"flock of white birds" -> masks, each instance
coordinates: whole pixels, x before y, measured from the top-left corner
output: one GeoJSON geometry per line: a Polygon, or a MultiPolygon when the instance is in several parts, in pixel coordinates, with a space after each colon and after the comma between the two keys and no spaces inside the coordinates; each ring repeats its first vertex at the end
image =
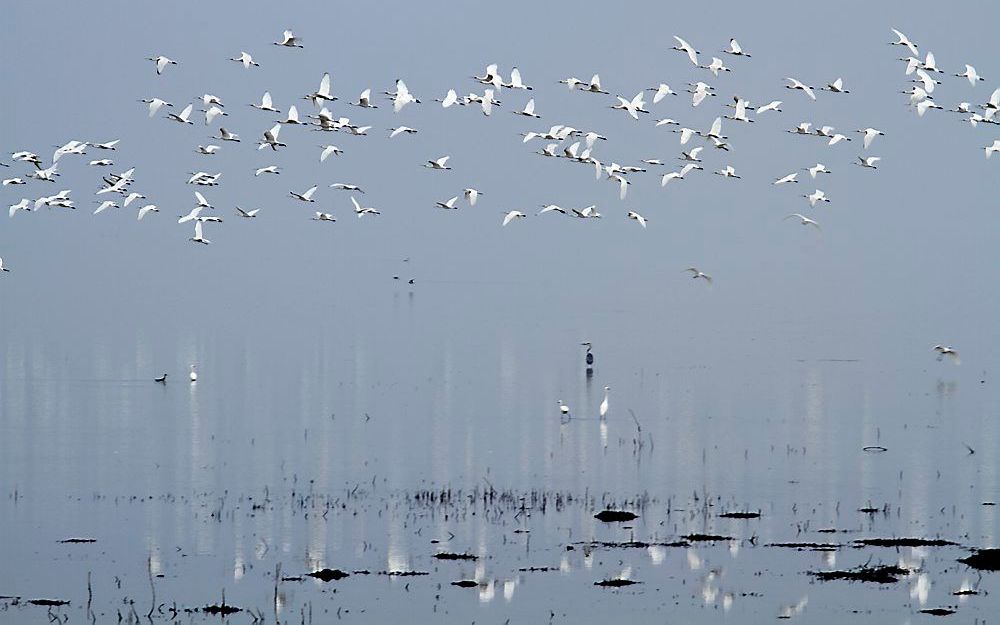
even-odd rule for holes
{"type": "MultiPolygon", "coordinates": [[[[776,100],[757,106],[735,94],[707,130],[698,130],[668,117],[654,119],[652,127],[665,127],[679,136],[678,170],[669,165],[674,160],[644,159],[627,165],[602,155],[597,143],[608,139],[600,133],[563,124],[521,133],[522,143],[544,142],[537,155],[593,167],[595,177],[619,185],[619,198],[624,201],[636,176],[660,169],[659,186],[675,184],[704,169],[703,153],[706,149],[723,157],[732,149],[722,124],[751,124],[762,117],[782,114],[782,101],[776,100]]],[[[258,133],[257,150],[269,152],[286,149],[284,126],[303,126],[315,131],[367,136],[374,126],[354,124],[349,117],[336,115],[328,107],[339,98],[332,93],[330,73],[324,73],[316,90],[303,96],[317,112],[301,115],[296,104],[280,110],[268,90],[250,107],[285,118],[258,133]]],[[[887,42],[904,50],[903,62],[910,87],[904,91],[912,110],[921,118],[931,109],[944,109],[933,98],[946,72],[938,67],[933,52],[920,53],[914,41],[893,28],[894,39],[887,42]]],[[[121,140],[99,142],[71,140],[55,150],[47,166],[37,153],[26,149],[13,152],[10,159],[27,167],[23,174],[2,180],[3,187],[56,182],[65,157],[114,153],[121,140]]],[[[505,81],[495,63],[474,79],[484,91],[460,96],[454,88],[428,106],[477,107],[486,117],[495,114],[502,103],[496,97],[503,91],[536,93],[514,66],[505,81]]],[[[134,206],[139,221],[161,210],[136,188],[135,167],[124,171],[101,176],[94,214],[134,206]]],[[[820,139],[829,146],[845,145],[858,135],[859,153],[854,163],[864,169],[878,170],[880,157],[867,154],[883,131],[869,126],[846,135],[829,126],[803,122],[786,129],[788,133],[820,139]]],[[[734,38],[719,55],[732,59],[732,68],[718,56],[703,64],[699,51],[679,36],[673,49],[686,56],[710,80],[725,72],[738,72],[740,63],[749,63],[751,56],[734,38]]],[[[221,124],[211,139],[219,141],[194,148],[200,155],[213,156],[223,150],[222,145],[241,144],[240,135],[221,125],[228,114],[222,98],[207,93],[198,98],[206,125],[221,124]]],[[[667,97],[680,95],[667,84],[661,83],[629,98],[619,95],[608,106],[639,122],[667,97]]],[[[370,87],[347,103],[359,110],[379,109],[378,99],[387,99],[394,114],[421,103],[403,80],[396,80],[394,89],[374,98],[370,87]]],[[[201,190],[193,192],[197,204],[177,223],[193,222],[192,243],[209,244],[205,224],[223,222],[201,190]]],[[[157,96],[141,100],[149,117],[159,117],[184,125],[194,125],[195,103],[179,106],[157,96]]],[[[995,116],[1000,108],[1000,87],[981,105],[963,101],[948,110],[961,114],[973,126],[998,124],[995,116]]],[[[55,194],[23,199],[9,206],[9,217],[43,208],[76,209],[71,190],[66,189],[55,194]]],[[[843,80],[837,77],[818,89],[794,77],[786,77],[784,87],[814,102],[822,91],[835,98],[852,97],[843,80]]],[[[814,184],[831,172],[822,162],[776,177],[772,185],[782,186],[808,179],[814,184]]],[[[559,81],[571,90],[596,95],[595,102],[611,101],[597,73],[587,81],[572,77],[559,81]]],[[[574,208],[545,203],[535,215],[557,213],[581,219],[601,218],[596,205],[574,208]]],[[[357,218],[381,215],[375,206],[363,206],[356,197],[365,191],[357,184],[338,182],[328,187],[349,193],[357,218]]],[[[691,107],[698,107],[718,96],[715,87],[699,79],[680,91],[690,95],[691,107]]],[[[460,194],[435,204],[446,211],[475,205],[485,192],[467,187],[460,194]]],[[[221,173],[192,172],[186,184],[203,188],[220,186],[221,173]]],[[[184,64],[159,54],[148,58],[158,74],[184,70],[184,64]]],[[[319,184],[301,191],[289,190],[289,199],[315,205],[319,184]]],[[[971,64],[951,75],[975,86],[984,79],[971,64]]],[[[530,119],[541,119],[533,96],[511,113],[530,119]]],[[[422,166],[437,172],[452,170],[450,155],[428,159],[422,166]]],[[[286,49],[305,47],[292,31],[286,30],[274,45],[286,49]]],[[[817,188],[803,195],[810,208],[833,200],[817,188]]],[[[249,71],[261,65],[244,50],[230,60],[249,71]]],[[[797,211],[783,218],[819,230],[817,219],[797,211]]],[[[390,129],[388,140],[400,140],[419,129],[400,124],[390,129]]],[[[320,146],[319,162],[343,155],[344,151],[334,144],[320,146]]],[[[499,224],[506,226],[529,215],[524,210],[505,210],[499,224]]],[[[741,179],[733,165],[723,164],[713,173],[725,179],[741,179]]],[[[627,210],[624,215],[645,230],[650,219],[635,210],[627,210]]],[[[281,173],[277,165],[263,165],[252,172],[256,178],[281,173]]],[[[98,169],[114,167],[112,158],[93,158],[87,165],[98,169]]],[[[254,220],[261,210],[235,207],[237,217],[254,220]]],[[[336,222],[333,212],[315,211],[312,219],[318,222],[336,222]]],[[[712,282],[711,276],[695,267],[688,268],[692,278],[712,282]]],[[[983,148],[987,159],[1000,150],[999,138],[983,148]]],[[[292,144],[301,140],[299,135],[286,139],[292,144]]],[[[0,257],[0,271],[10,271],[0,257]]]]}

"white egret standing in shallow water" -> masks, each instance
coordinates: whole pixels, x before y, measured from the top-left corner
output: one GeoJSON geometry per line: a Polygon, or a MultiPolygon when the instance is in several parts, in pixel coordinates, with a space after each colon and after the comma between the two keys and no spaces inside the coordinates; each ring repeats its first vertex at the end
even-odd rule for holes
{"type": "Polygon", "coordinates": [[[605,385],[604,390],[604,396],[603,400],[600,405],[599,410],[599,415],[601,419],[605,418],[608,411],[609,405],[609,393],[610,387],[605,385]]]}

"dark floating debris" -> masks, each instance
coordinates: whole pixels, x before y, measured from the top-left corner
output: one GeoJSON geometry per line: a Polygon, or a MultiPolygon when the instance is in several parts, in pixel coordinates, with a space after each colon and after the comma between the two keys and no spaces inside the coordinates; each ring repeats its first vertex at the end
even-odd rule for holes
{"type": "Polygon", "coordinates": [[[462,580],[458,581],[451,582],[451,585],[463,588],[467,588],[478,587],[478,582],[471,580],[462,580]]]}
{"type": "Polygon", "coordinates": [[[300,582],[304,580],[304,576],[287,576],[281,578],[282,583],[283,582],[300,582]]]}
{"type": "Polygon", "coordinates": [[[855,569],[827,571],[812,571],[808,573],[823,581],[838,580],[870,582],[884,584],[899,582],[899,577],[907,575],[910,571],[895,565],[878,565],[873,567],[863,566],[855,569]]]}
{"type": "Polygon", "coordinates": [[[469,560],[474,561],[478,559],[478,556],[472,554],[444,552],[435,553],[433,557],[440,560],[469,560]]]}
{"type": "Polygon", "coordinates": [[[628,511],[612,510],[604,510],[593,516],[595,518],[603,522],[626,522],[638,518],[637,514],[628,511]]]}
{"type": "Polygon", "coordinates": [[[394,576],[425,576],[430,574],[429,572],[421,571],[384,571],[378,573],[379,575],[394,576]]]}
{"type": "Polygon", "coordinates": [[[889,451],[886,447],[878,445],[870,445],[862,448],[863,451],[871,453],[879,453],[889,451]]]}
{"type": "Polygon", "coordinates": [[[69,605],[70,601],[66,600],[40,599],[33,599],[27,601],[28,604],[37,606],[50,607],[55,607],[69,605]]]}
{"type": "Polygon", "coordinates": [[[924,609],[920,610],[920,613],[936,616],[946,616],[954,614],[956,611],[952,609],[944,608],[933,608],[929,609],[924,609]]]}
{"type": "Polygon", "coordinates": [[[59,543],[64,544],[78,544],[95,543],[98,541],[93,538],[77,538],[69,538],[58,541],[59,543]]]}
{"type": "Polygon", "coordinates": [[[557,571],[560,569],[557,567],[544,566],[538,567],[533,566],[529,567],[523,567],[518,569],[519,572],[546,572],[557,571]]]}
{"type": "Polygon", "coordinates": [[[798,542],[781,542],[777,543],[770,543],[766,546],[770,547],[787,548],[801,550],[826,551],[835,551],[842,547],[842,545],[835,543],[798,542]]]}
{"type": "Polygon", "coordinates": [[[939,539],[903,538],[873,538],[871,539],[860,539],[854,541],[857,545],[879,547],[921,547],[954,546],[959,544],[951,541],[939,539]]]}
{"type": "Polygon", "coordinates": [[[600,581],[594,583],[595,586],[608,587],[624,587],[640,583],[631,579],[614,578],[600,581]]]}
{"type": "Polygon", "coordinates": [[[333,570],[326,568],[322,569],[322,570],[306,574],[307,576],[319,579],[322,581],[327,582],[338,580],[348,577],[350,574],[338,569],[333,570]]]}
{"type": "Polygon", "coordinates": [[[859,508],[858,511],[859,512],[867,514],[878,514],[882,509],[874,507],[870,506],[866,506],[868,507],[859,508]]]}
{"type": "Polygon", "coordinates": [[[720,535],[708,534],[694,533],[682,537],[688,541],[695,542],[729,541],[734,539],[733,537],[720,535]]]}
{"type": "Polygon", "coordinates": [[[1000,549],[995,548],[993,549],[982,549],[969,556],[958,561],[976,569],[994,571],[1000,571],[1000,549]]]}
{"type": "Polygon", "coordinates": [[[591,548],[619,549],[640,548],[647,548],[652,546],[671,547],[686,547],[690,546],[690,542],[682,540],[683,541],[663,542],[628,541],[618,542],[613,542],[595,541],[587,543],[580,543],[591,548]]]}
{"type": "Polygon", "coordinates": [[[200,610],[204,613],[215,615],[226,616],[237,613],[242,612],[242,609],[238,607],[228,605],[224,603],[217,605],[210,605],[203,608],[200,610]]]}
{"type": "Polygon", "coordinates": [[[737,519],[753,519],[760,518],[761,514],[758,510],[757,512],[745,511],[731,511],[729,512],[725,512],[719,515],[720,518],[737,519]]]}

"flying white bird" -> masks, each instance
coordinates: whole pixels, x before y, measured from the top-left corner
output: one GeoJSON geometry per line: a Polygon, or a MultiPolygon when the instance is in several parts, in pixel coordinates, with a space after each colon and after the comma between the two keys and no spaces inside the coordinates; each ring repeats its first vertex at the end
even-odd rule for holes
{"type": "Polygon", "coordinates": [[[18,177],[6,179],[2,180],[2,186],[17,185],[23,185],[27,183],[24,180],[18,177]]]}
{"type": "Polygon", "coordinates": [[[825,194],[822,190],[817,189],[811,194],[801,196],[807,198],[809,202],[811,207],[815,207],[818,202],[830,202],[830,200],[825,194]]]}
{"type": "Polygon", "coordinates": [[[872,156],[866,157],[859,156],[857,164],[861,166],[866,168],[877,169],[876,163],[882,158],[876,156],[872,156]]]}
{"type": "Polygon", "coordinates": [[[152,98],[139,101],[148,105],[148,117],[153,118],[162,106],[172,107],[172,104],[156,97],[152,98]]]}
{"type": "Polygon", "coordinates": [[[688,43],[683,39],[675,35],[673,37],[677,42],[678,45],[673,46],[672,49],[686,53],[693,65],[698,66],[697,54],[699,53],[688,43]]]}
{"type": "Polygon", "coordinates": [[[984,148],[986,158],[989,159],[994,152],[1000,151],[1000,139],[996,139],[992,144],[984,148]]]}
{"type": "Polygon", "coordinates": [[[312,220],[320,221],[335,222],[336,220],[334,216],[330,213],[316,211],[312,220]]]}
{"type": "Polygon", "coordinates": [[[137,220],[142,220],[148,213],[153,212],[159,212],[158,206],[151,204],[141,207],[138,211],[137,220]]]}
{"type": "Polygon", "coordinates": [[[813,88],[792,77],[786,77],[785,79],[791,83],[785,86],[790,89],[795,89],[803,91],[811,100],[816,100],[813,88]]]}
{"type": "Polygon", "coordinates": [[[256,169],[254,175],[258,177],[263,174],[280,174],[279,166],[271,165],[256,169]]]}
{"type": "Polygon", "coordinates": [[[93,166],[111,166],[114,164],[112,160],[108,159],[99,159],[97,160],[93,160],[88,163],[88,165],[93,166]]]}
{"type": "Polygon", "coordinates": [[[441,102],[443,108],[447,108],[457,103],[464,104],[464,103],[459,101],[456,91],[453,89],[449,89],[444,99],[440,100],[434,100],[441,102]]]}
{"type": "Polygon", "coordinates": [[[248,69],[252,66],[259,67],[259,63],[255,62],[250,54],[242,50],[240,56],[230,59],[231,61],[238,62],[242,63],[244,67],[248,69]]]}
{"type": "Polygon", "coordinates": [[[255,209],[247,211],[238,206],[235,206],[238,215],[244,218],[255,218],[257,215],[260,209],[255,209]]]}
{"type": "Polygon", "coordinates": [[[102,143],[94,143],[90,145],[96,149],[111,150],[116,150],[117,143],[120,143],[120,138],[115,140],[102,143]]]}
{"type": "Polygon", "coordinates": [[[204,155],[212,155],[222,148],[217,145],[210,145],[204,146],[199,144],[196,149],[197,152],[204,155]]]}
{"type": "Polygon", "coordinates": [[[804,169],[809,172],[811,177],[814,179],[816,178],[818,174],[823,173],[827,174],[832,173],[830,169],[829,171],[822,163],[817,163],[815,166],[804,169]]]}
{"type": "Polygon", "coordinates": [[[870,127],[856,131],[864,135],[863,144],[864,149],[868,149],[875,137],[885,134],[881,131],[874,128],[870,127]]]}
{"type": "Polygon", "coordinates": [[[736,56],[744,56],[750,59],[751,55],[749,53],[745,52],[735,38],[731,38],[728,50],[724,48],[723,52],[729,54],[736,56]]]}
{"type": "Polygon", "coordinates": [[[686,269],[685,268],[684,272],[690,272],[692,279],[702,279],[711,284],[713,281],[712,277],[695,267],[690,267],[686,269]]]}
{"type": "Polygon", "coordinates": [[[344,154],[342,150],[338,147],[334,145],[324,145],[320,157],[320,162],[324,162],[331,154],[336,155],[344,154]]]}
{"type": "Polygon", "coordinates": [[[176,61],[172,60],[164,56],[160,55],[155,57],[149,57],[146,59],[155,63],[156,72],[158,75],[162,74],[163,69],[168,65],[175,65],[178,63],[176,61]]]}
{"type": "Polygon", "coordinates": [[[469,202],[469,206],[473,206],[477,203],[479,196],[483,195],[483,193],[473,188],[467,188],[463,190],[464,198],[469,202]]]}
{"type": "Polygon", "coordinates": [[[338,98],[331,96],[331,79],[329,73],[324,73],[321,79],[319,88],[314,92],[303,97],[313,102],[314,106],[320,106],[326,101],[334,101],[338,98]]]}
{"type": "Polygon", "coordinates": [[[822,87],[822,90],[828,91],[836,93],[849,93],[851,92],[843,88],[843,82],[842,78],[838,77],[835,81],[826,85],[827,86],[822,87]]]}
{"type": "Polygon", "coordinates": [[[548,212],[558,212],[565,215],[566,214],[566,210],[559,206],[554,204],[546,204],[548,205],[543,205],[541,210],[536,214],[541,215],[548,212]]]}
{"type": "Polygon", "coordinates": [[[352,184],[340,183],[335,183],[330,185],[330,187],[338,190],[355,191],[363,194],[365,193],[360,186],[352,184]]]}
{"type": "Polygon", "coordinates": [[[964,77],[968,79],[969,83],[973,86],[975,86],[977,82],[985,80],[983,77],[979,76],[974,67],[970,65],[966,64],[965,67],[965,72],[960,74],[955,74],[956,77],[964,77]]]}
{"type": "Polygon", "coordinates": [[[317,191],[317,186],[313,186],[309,188],[309,189],[302,193],[290,192],[290,196],[301,201],[308,202],[316,202],[312,198],[313,194],[317,191]]]}
{"type": "Polygon", "coordinates": [[[514,114],[535,118],[540,118],[540,115],[534,113],[535,107],[535,102],[534,97],[528,100],[523,110],[519,111],[516,110],[511,112],[514,114]]]}
{"type": "Polygon", "coordinates": [[[294,35],[291,30],[284,30],[281,41],[273,42],[274,45],[287,47],[302,48],[304,47],[299,43],[300,39],[294,35]]]}
{"type": "Polygon", "coordinates": [[[765,112],[770,111],[781,112],[783,111],[779,108],[782,103],[782,101],[775,100],[763,106],[757,107],[755,114],[758,115],[765,112]]]}
{"type": "MultiPolygon", "coordinates": [[[[637,221],[645,230],[646,227],[647,219],[638,213],[634,211],[627,211],[627,218],[637,221]]],[[[601,404],[605,409],[606,412],[606,404],[601,404]]],[[[603,417],[604,413],[602,412],[601,416],[603,417]]]]}
{"type": "Polygon", "coordinates": [[[893,42],[890,42],[890,45],[901,45],[908,48],[912,55],[917,56],[918,52],[916,45],[904,34],[894,28],[891,28],[892,32],[897,36],[897,41],[893,42]]]}
{"type": "Polygon", "coordinates": [[[30,212],[31,208],[30,207],[32,203],[30,199],[24,198],[19,202],[9,206],[9,217],[13,217],[18,211],[23,211],[30,212]]]}
{"type": "Polygon", "coordinates": [[[726,165],[724,168],[713,173],[728,178],[733,178],[740,179],[741,177],[735,173],[735,169],[730,165],[726,165]]]}
{"type": "Polygon", "coordinates": [[[712,62],[708,65],[699,65],[700,68],[708,70],[712,72],[714,76],[718,77],[720,71],[729,72],[732,70],[724,66],[723,61],[717,57],[713,57],[712,62]]]}
{"type": "Polygon", "coordinates": [[[459,196],[454,196],[445,202],[437,201],[435,205],[444,209],[450,209],[454,210],[458,208],[455,204],[457,203],[459,196]]]}
{"type": "Polygon", "coordinates": [[[167,118],[168,119],[181,123],[188,124],[193,124],[193,122],[189,120],[190,115],[193,109],[193,104],[188,104],[179,115],[172,113],[168,113],[167,118]]]}
{"type": "Polygon", "coordinates": [[[202,221],[195,221],[195,229],[194,236],[189,239],[189,240],[197,243],[206,244],[206,245],[211,243],[211,241],[203,237],[203,226],[202,221]]]}
{"type": "Polygon", "coordinates": [[[238,134],[230,132],[223,127],[219,127],[219,138],[224,141],[239,142],[240,140],[238,134]]]}
{"type": "Polygon", "coordinates": [[[280,111],[273,107],[272,97],[269,91],[265,91],[262,97],[260,104],[250,104],[250,106],[257,109],[271,112],[280,113],[280,111]]]}
{"type": "Polygon", "coordinates": [[[654,104],[659,103],[667,95],[677,95],[677,93],[671,89],[666,83],[660,83],[658,86],[647,89],[647,91],[654,91],[653,100],[652,100],[654,104]]]}
{"type": "Polygon", "coordinates": [[[188,222],[188,221],[197,220],[204,207],[198,206],[194,208],[187,214],[179,217],[177,223],[180,224],[188,222]]]}
{"type": "Polygon", "coordinates": [[[146,196],[135,192],[131,192],[125,199],[122,204],[122,208],[127,208],[130,203],[137,199],[147,199],[146,196]]]}
{"type": "Polygon", "coordinates": [[[228,113],[227,113],[217,106],[214,105],[205,111],[205,124],[209,126],[215,118],[219,116],[228,116],[228,113]]]}
{"type": "Polygon", "coordinates": [[[393,109],[396,114],[406,105],[410,103],[420,103],[419,99],[418,99],[410,93],[405,83],[401,80],[397,80],[396,85],[396,92],[393,98],[393,109]]]}
{"type": "Polygon", "coordinates": [[[1,259],[0,257],[0,272],[10,272],[11,270],[7,267],[4,266],[2,257],[1,259]]]}
{"type": "Polygon", "coordinates": [[[373,207],[362,207],[352,195],[351,200],[354,206],[355,212],[359,218],[360,218],[367,214],[376,215],[381,213],[373,207]]]}
{"type": "Polygon", "coordinates": [[[519,211],[515,210],[511,210],[505,214],[502,224],[503,227],[509,224],[509,223],[517,218],[521,218],[525,217],[525,214],[519,211]]]}
{"type": "Polygon", "coordinates": [[[811,225],[818,229],[820,229],[819,225],[816,221],[805,216],[799,213],[794,213],[786,216],[784,219],[785,220],[792,218],[798,218],[801,225],[811,225]]]}
{"type": "Polygon", "coordinates": [[[516,66],[511,69],[511,79],[509,83],[503,84],[503,87],[514,89],[533,90],[532,86],[523,83],[519,70],[516,66]]]}
{"type": "Polygon", "coordinates": [[[367,88],[360,94],[357,102],[352,102],[349,104],[363,108],[378,108],[371,100],[371,88],[367,88]]]}
{"type": "Polygon", "coordinates": [[[797,175],[797,171],[796,173],[792,173],[780,178],[776,180],[771,184],[775,185],[779,185],[791,182],[796,183],[799,181],[796,179],[797,175]]]}
{"type": "Polygon", "coordinates": [[[451,156],[444,156],[436,160],[430,160],[425,163],[423,167],[439,170],[448,170],[453,169],[445,164],[447,163],[451,156]]]}
{"type": "Polygon", "coordinates": [[[201,100],[205,106],[214,105],[221,107],[225,106],[224,105],[219,97],[208,93],[202,95],[201,100]]]}
{"type": "Polygon", "coordinates": [[[957,351],[951,347],[938,344],[931,349],[938,353],[937,361],[941,361],[947,355],[955,365],[960,365],[960,359],[957,351]]]}
{"type": "Polygon", "coordinates": [[[279,142],[278,138],[281,128],[281,123],[276,123],[272,128],[264,132],[263,139],[258,145],[258,150],[262,150],[265,147],[270,146],[275,152],[278,147],[286,147],[286,144],[279,142]]]}

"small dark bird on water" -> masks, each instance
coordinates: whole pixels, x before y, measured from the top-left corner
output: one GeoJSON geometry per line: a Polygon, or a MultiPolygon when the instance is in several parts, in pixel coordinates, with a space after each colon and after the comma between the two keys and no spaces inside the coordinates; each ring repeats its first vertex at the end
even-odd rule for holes
{"type": "Polygon", "coordinates": [[[591,342],[584,342],[580,344],[586,347],[586,353],[585,360],[588,367],[592,367],[594,363],[594,357],[592,353],[592,346],[591,342]]]}
{"type": "Polygon", "coordinates": [[[168,374],[164,372],[161,376],[154,378],[154,382],[164,384],[166,383],[168,374]]]}

